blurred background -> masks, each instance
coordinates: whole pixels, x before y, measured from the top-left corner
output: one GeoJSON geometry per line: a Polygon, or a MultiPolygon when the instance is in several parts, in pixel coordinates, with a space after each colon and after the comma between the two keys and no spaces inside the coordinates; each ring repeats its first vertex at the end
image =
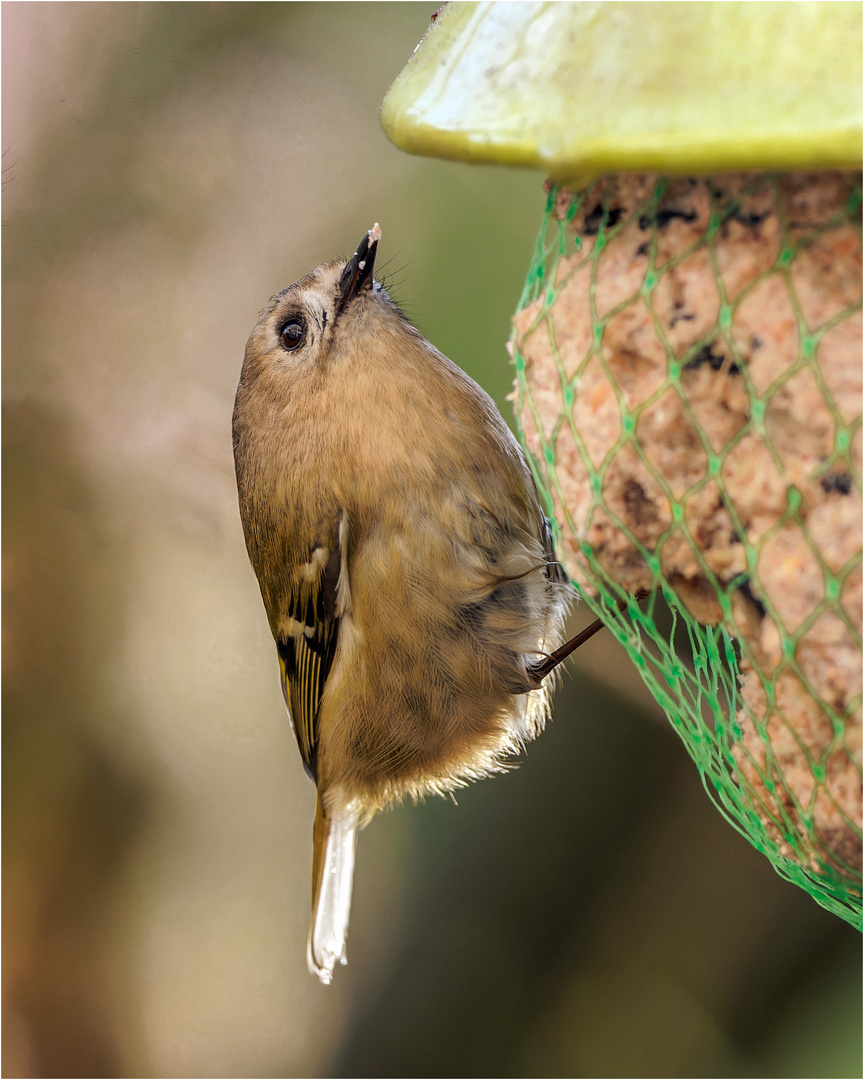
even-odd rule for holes
{"type": "Polygon", "coordinates": [[[491,391],[507,416],[511,373],[504,347],[545,205],[542,174],[408,158],[379,132],[377,106],[427,28],[435,4],[8,3],[3,6],[4,745],[4,1076],[414,1077],[419,1076],[847,1077],[861,1075],[861,944],[854,931],[785,881],[715,812],[683,747],[615,645],[600,634],[570,665],[556,700],[555,721],[516,770],[458,794],[379,817],[360,839],[348,963],[324,989],[305,970],[314,799],[282,706],[276,657],[240,530],[231,456],[230,419],[245,339],[269,297],[322,261],[350,254],[375,220],[383,227],[380,261],[385,282],[423,333],[491,391]]]}

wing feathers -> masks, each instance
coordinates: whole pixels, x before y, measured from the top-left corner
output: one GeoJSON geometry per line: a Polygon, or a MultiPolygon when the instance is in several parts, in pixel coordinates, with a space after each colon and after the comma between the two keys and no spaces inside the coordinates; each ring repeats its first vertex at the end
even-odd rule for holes
{"type": "Polygon", "coordinates": [[[337,593],[342,590],[341,576],[347,572],[342,546],[346,531],[344,514],[338,530],[339,539],[333,551],[322,545],[315,546],[309,561],[302,566],[294,581],[294,588],[288,599],[287,616],[282,633],[277,640],[283,691],[305,768],[311,777],[316,780],[317,726],[319,705],[335,654],[338,634],[337,593]]]}

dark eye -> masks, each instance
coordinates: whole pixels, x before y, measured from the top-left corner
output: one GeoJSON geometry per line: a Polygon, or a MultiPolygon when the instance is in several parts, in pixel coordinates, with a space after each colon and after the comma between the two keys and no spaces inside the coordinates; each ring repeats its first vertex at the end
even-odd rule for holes
{"type": "Polygon", "coordinates": [[[307,329],[304,319],[299,318],[293,318],[285,324],[281,331],[280,338],[282,346],[286,351],[295,351],[302,346],[306,338],[307,329]]]}

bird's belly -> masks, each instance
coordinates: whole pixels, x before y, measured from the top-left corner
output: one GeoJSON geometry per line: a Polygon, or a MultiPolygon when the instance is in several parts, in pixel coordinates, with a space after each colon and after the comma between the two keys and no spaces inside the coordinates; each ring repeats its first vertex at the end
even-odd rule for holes
{"type": "Polygon", "coordinates": [[[337,655],[322,703],[319,725],[319,784],[334,784],[372,804],[384,804],[395,797],[452,788],[464,780],[496,770],[502,756],[539,731],[545,718],[546,692],[529,693],[524,661],[543,647],[549,621],[545,580],[540,572],[455,603],[453,593],[417,593],[395,605],[385,590],[372,611],[357,610],[342,620],[337,655]],[[371,640],[379,645],[373,653],[367,646],[371,640]]]}

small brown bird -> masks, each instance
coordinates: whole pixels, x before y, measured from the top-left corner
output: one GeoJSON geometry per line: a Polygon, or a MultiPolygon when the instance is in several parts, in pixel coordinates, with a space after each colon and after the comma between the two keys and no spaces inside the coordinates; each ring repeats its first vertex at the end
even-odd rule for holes
{"type": "Polygon", "coordinates": [[[570,646],[548,655],[560,643],[568,590],[525,456],[488,395],[412,326],[372,274],[380,230],[376,223],[348,262],[325,263],[274,298],[248,340],[234,411],[233,435],[240,508],[246,542],[277,648],[283,691],[306,770],[317,785],[308,966],[326,984],[345,952],[357,830],[392,801],[447,790],[502,769],[505,757],[542,731],[550,706],[544,681],[570,646]]]}

